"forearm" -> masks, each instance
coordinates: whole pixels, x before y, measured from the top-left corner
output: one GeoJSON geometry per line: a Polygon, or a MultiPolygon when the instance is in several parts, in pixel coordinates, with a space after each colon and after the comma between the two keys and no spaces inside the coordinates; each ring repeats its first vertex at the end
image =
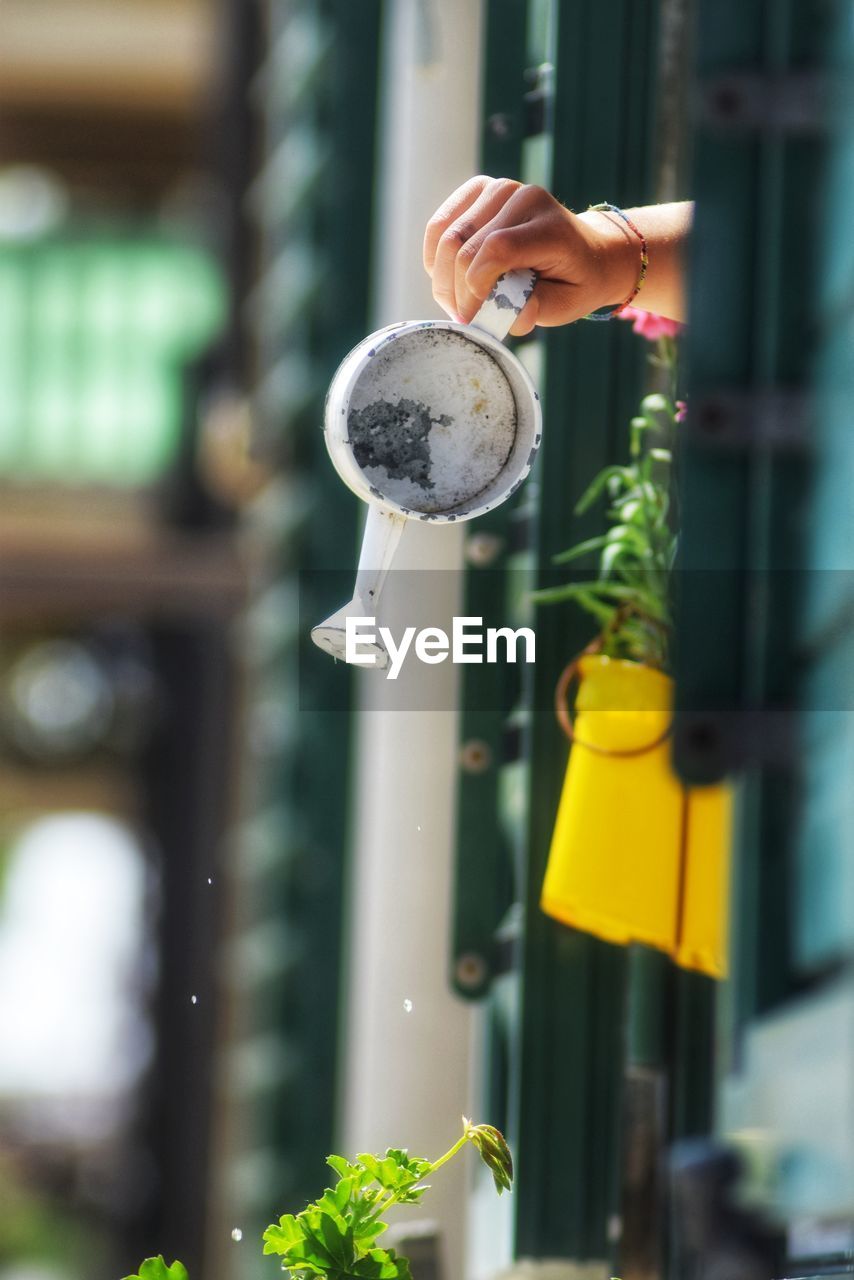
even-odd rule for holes
{"type": "MultiPolygon", "coordinates": [[[[687,240],[691,228],[693,205],[688,201],[629,209],[625,212],[647,240],[648,264],[645,281],[633,304],[640,309],[678,321],[685,320],[684,258],[687,240]]],[[[617,305],[630,296],[639,278],[641,246],[638,237],[616,213],[590,210],[578,216],[589,225],[600,241],[600,258],[602,277],[607,283],[607,301],[602,305],[617,305]]]]}

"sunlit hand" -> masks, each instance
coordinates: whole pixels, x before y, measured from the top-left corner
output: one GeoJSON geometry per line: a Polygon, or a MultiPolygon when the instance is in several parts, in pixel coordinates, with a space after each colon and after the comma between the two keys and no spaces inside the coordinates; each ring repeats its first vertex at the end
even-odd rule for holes
{"type": "Polygon", "coordinates": [[[479,175],[458,188],[440,207],[427,224],[424,240],[424,266],[432,278],[434,298],[449,315],[470,322],[499,276],[511,269],[532,268],[539,274],[535,291],[512,328],[512,334],[528,334],[535,325],[553,326],[568,323],[600,307],[621,302],[629,295],[637,279],[638,250],[632,234],[601,213],[573,214],[542,188],[479,175]]]}
{"type": "MultiPolygon", "coordinates": [[[[518,336],[529,332],[537,325],[552,326],[569,323],[599,308],[619,305],[631,295],[640,277],[640,242],[620,216],[608,211],[589,210],[576,216],[544,189],[509,179],[477,176],[458,188],[438,209],[426,226],[423,252],[425,268],[432,278],[434,298],[448,314],[469,323],[499,276],[511,269],[532,268],[539,274],[534,293],[510,331],[518,336]]],[[[629,210],[633,222],[640,226],[648,244],[649,264],[646,280],[635,305],[678,321],[684,318],[681,254],[691,226],[692,205],[685,202],[629,210]]]]}

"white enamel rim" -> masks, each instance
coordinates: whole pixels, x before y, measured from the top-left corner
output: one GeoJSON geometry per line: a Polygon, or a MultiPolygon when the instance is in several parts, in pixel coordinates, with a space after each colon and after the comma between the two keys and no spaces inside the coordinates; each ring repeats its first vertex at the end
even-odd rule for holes
{"type": "Polygon", "coordinates": [[[397,323],[371,334],[350,351],[336,371],[327,394],[324,419],[324,434],[331,461],[342,481],[365,502],[406,519],[435,523],[450,523],[473,519],[500,505],[517,490],[529,474],[542,438],[542,413],[539,395],[529,374],[517,357],[499,340],[475,325],[438,320],[397,323]],[[351,449],[347,427],[351,395],[366,365],[383,349],[400,337],[423,330],[440,330],[458,334],[489,352],[496,361],[508,380],[516,403],[517,429],[510,455],[500,473],[469,501],[443,512],[420,512],[394,502],[369,484],[351,449]]]}

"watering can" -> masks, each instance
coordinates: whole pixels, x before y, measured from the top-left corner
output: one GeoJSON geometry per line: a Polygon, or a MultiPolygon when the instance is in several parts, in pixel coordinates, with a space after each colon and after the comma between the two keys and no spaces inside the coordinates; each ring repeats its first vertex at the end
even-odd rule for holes
{"type": "MultiPolygon", "coordinates": [[[[352,600],[311,630],[312,641],[336,658],[346,659],[346,619],[371,615],[382,626],[382,589],[411,521],[446,524],[473,519],[508,500],[528,475],[541,439],[541,405],[527,370],[502,342],[533,291],[535,273],[525,270],[503,275],[469,325],[439,319],[395,324],[369,335],[346,356],[329,386],[323,430],[329,455],[342,481],[369,506],[352,600]]],[[[379,637],[374,644],[360,640],[361,653],[372,654],[378,667],[386,666],[390,658],[379,637]]]]}

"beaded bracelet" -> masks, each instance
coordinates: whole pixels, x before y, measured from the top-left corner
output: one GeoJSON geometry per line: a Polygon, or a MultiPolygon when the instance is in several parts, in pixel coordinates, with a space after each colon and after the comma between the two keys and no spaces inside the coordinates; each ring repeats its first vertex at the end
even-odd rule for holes
{"type": "Polygon", "coordinates": [[[623,302],[605,310],[600,310],[586,315],[581,319],[596,321],[610,320],[616,316],[634,301],[645,281],[648,264],[648,250],[646,238],[641,231],[622,209],[610,203],[605,202],[589,206],[588,211],[612,212],[621,218],[638,238],[641,246],[641,261],[640,270],[636,285],[630,294],[623,302]]]}

